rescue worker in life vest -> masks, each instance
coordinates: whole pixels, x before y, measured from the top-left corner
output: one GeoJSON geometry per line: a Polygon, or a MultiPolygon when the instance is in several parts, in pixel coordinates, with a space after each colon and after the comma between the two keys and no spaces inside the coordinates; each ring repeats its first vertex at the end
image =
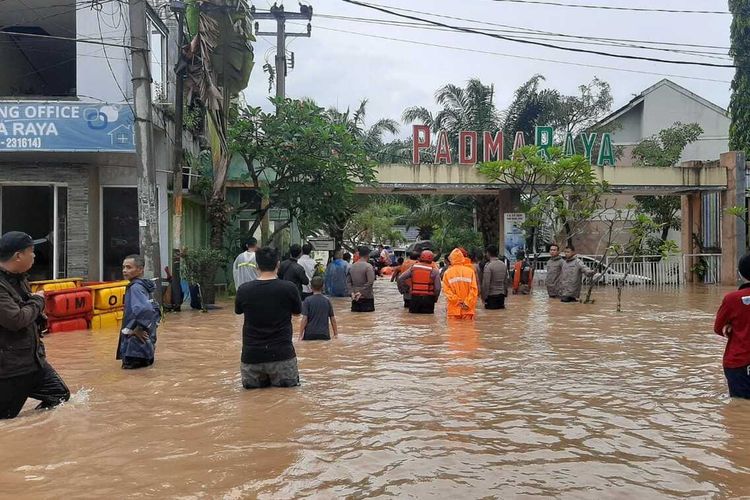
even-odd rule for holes
{"type": "Polygon", "coordinates": [[[45,304],[43,292],[32,293],[25,273],[31,268],[34,262],[34,240],[26,233],[14,231],[4,234],[0,239],[0,420],[16,417],[29,397],[42,402],[35,409],[46,409],[54,407],[69,399],[70,393],[66,385],[46,359],[45,350],[40,335],[40,330],[46,322],[43,312],[45,304]]]}
{"type": "Polygon", "coordinates": [[[523,251],[519,251],[516,257],[517,260],[514,266],[513,279],[513,293],[518,294],[527,295],[531,293],[533,284],[533,277],[534,273],[530,262],[523,251]]]}
{"type": "Polygon", "coordinates": [[[434,254],[429,250],[424,250],[421,253],[417,262],[412,265],[408,270],[399,276],[398,281],[399,288],[408,287],[408,280],[412,281],[409,290],[411,298],[409,305],[409,312],[420,314],[433,314],[435,304],[439,297],[441,290],[440,270],[433,264],[434,254]]]}

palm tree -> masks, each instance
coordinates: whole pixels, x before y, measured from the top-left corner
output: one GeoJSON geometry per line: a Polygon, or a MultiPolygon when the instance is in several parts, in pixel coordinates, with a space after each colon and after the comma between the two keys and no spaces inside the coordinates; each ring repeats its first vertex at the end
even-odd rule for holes
{"type": "Polygon", "coordinates": [[[419,232],[417,237],[421,240],[430,240],[435,230],[446,225],[450,219],[450,214],[447,208],[447,203],[435,197],[419,197],[417,206],[411,208],[408,214],[403,217],[403,221],[406,225],[408,229],[415,226],[419,232]]]}
{"type": "Polygon", "coordinates": [[[526,144],[533,144],[535,125],[544,125],[553,118],[555,110],[560,100],[560,95],[556,90],[540,89],[540,84],[546,79],[538,73],[531,78],[517,89],[514,94],[514,100],[506,111],[503,123],[503,133],[506,138],[505,143],[506,158],[510,154],[516,132],[520,131],[524,133],[526,144]]]}
{"type": "Polygon", "coordinates": [[[333,107],[328,109],[328,115],[334,122],[346,126],[352,135],[361,140],[372,160],[382,163],[392,162],[392,150],[384,140],[385,135],[389,134],[393,135],[399,133],[399,125],[397,121],[385,118],[379,120],[369,127],[365,124],[367,99],[363,99],[358,106],[353,112],[348,108],[343,112],[333,107]]]}
{"type": "MultiPolygon", "coordinates": [[[[428,126],[434,134],[439,130],[447,130],[453,151],[458,151],[458,137],[460,131],[475,131],[478,135],[478,152],[483,151],[483,131],[495,131],[502,128],[502,117],[494,105],[494,86],[485,85],[478,79],[470,79],[464,88],[453,84],[448,84],[435,91],[435,102],[442,108],[435,114],[420,106],[407,108],[402,115],[403,121],[407,123],[419,122],[428,126]]],[[[498,206],[497,197],[475,196],[474,201],[477,210],[478,224],[486,243],[499,241],[498,206]]],[[[423,158],[428,159],[427,154],[423,158]]]]}

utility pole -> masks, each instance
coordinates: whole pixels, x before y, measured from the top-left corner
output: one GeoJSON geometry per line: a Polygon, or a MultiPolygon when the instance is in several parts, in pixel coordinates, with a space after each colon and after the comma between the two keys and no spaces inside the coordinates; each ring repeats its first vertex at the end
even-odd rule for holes
{"type": "Polygon", "coordinates": [[[179,311],[182,303],[181,273],[183,201],[183,131],[184,81],[187,64],[184,60],[182,54],[184,27],[184,22],[186,7],[182,1],[173,1],[170,8],[175,12],[177,20],[177,49],[178,58],[175,68],[176,87],[175,92],[175,133],[173,149],[173,194],[172,245],[172,260],[171,303],[174,311],[179,311]]]}
{"type": "Polygon", "coordinates": [[[286,44],[286,38],[293,37],[311,37],[311,26],[310,21],[313,14],[313,6],[301,5],[299,13],[285,11],[283,5],[278,7],[275,3],[268,12],[260,12],[251,7],[251,14],[254,19],[276,19],[277,28],[275,32],[271,32],[259,31],[259,23],[255,23],[256,36],[276,36],[276,54],[275,61],[276,83],[276,98],[285,98],[286,94],[285,89],[285,79],[287,75],[286,44]],[[307,29],[306,33],[287,33],[285,29],[285,22],[287,19],[292,20],[308,20],[307,29]]]}
{"type": "MultiPolygon", "coordinates": [[[[299,13],[285,11],[283,5],[278,6],[274,3],[268,12],[258,12],[251,6],[251,14],[254,19],[272,19],[276,20],[277,27],[275,32],[259,31],[259,23],[255,22],[255,31],[257,36],[276,36],[275,74],[276,78],[276,97],[283,100],[286,96],[285,87],[285,81],[287,74],[286,45],[286,37],[311,37],[311,26],[310,21],[313,14],[313,6],[301,5],[299,13]],[[294,20],[308,20],[306,33],[287,33],[285,23],[287,19],[294,20]]],[[[270,234],[268,213],[266,213],[261,223],[261,238],[264,244],[270,243],[267,240],[270,234]]],[[[265,208],[269,202],[265,196],[261,203],[261,208],[265,208]]],[[[292,231],[292,241],[295,242],[296,236],[295,231],[292,231]]]]}
{"type": "Polygon", "coordinates": [[[158,207],[152,121],[152,103],[149,53],[147,29],[147,15],[146,0],[128,0],[131,41],[132,81],[133,91],[136,156],[139,233],[139,246],[145,261],[145,276],[156,278],[156,298],[161,304],[161,265],[160,260],[158,207]]]}

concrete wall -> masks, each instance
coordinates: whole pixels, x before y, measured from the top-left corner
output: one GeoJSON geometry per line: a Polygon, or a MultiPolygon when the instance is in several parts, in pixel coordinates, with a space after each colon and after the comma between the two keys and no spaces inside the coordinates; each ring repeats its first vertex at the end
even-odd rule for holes
{"type": "MultiPolygon", "coordinates": [[[[363,193],[372,192],[420,192],[424,194],[447,192],[460,193],[477,193],[492,194],[496,190],[503,187],[502,183],[492,183],[473,166],[423,164],[419,165],[384,164],[377,167],[377,182],[381,185],[373,187],[360,186],[358,191],[363,193]]],[[[687,187],[718,190],[725,189],[727,182],[726,168],[721,167],[716,163],[693,169],[653,167],[595,167],[595,172],[599,180],[606,180],[614,190],[628,191],[632,194],[667,194],[683,190],[687,187]]]]}

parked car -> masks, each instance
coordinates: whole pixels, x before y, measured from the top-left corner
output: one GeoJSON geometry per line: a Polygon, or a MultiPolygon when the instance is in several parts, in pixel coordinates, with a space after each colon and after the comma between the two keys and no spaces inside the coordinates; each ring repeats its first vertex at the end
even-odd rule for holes
{"type": "MultiPolygon", "coordinates": [[[[543,280],[545,278],[547,262],[552,256],[548,253],[540,253],[537,257],[535,267],[535,279],[543,280]]],[[[616,271],[610,268],[606,270],[604,277],[599,279],[598,284],[605,285],[613,285],[625,277],[624,273],[616,271]]],[[[576,256],[587,266],[598,273],[602,273],[606,266],[600,264],[598,260],[592,257],[583,255],[576,256]]],[[[625,284],[630,285],[640,285],[651,284],[653,280],[649,277],[635,274],[629,274],[625,280],[625,284]]],[[[529,259],[533,261],[533,255],[528,255],[529,259]]],[[[584,282],[588,282],[587,278],[584,282]]]]}

